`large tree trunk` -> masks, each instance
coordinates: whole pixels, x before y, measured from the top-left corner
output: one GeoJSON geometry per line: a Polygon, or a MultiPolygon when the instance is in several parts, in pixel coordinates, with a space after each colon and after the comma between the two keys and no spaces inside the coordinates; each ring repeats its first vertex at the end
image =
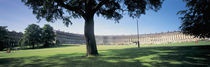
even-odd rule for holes
{"type": "Polygon", "coordinates": [[[87,56],[90,55],[98,55],[98,51],[97,50],[95,38],[94,31],[94,17],[93,16],[89,16],[85,18],[85,22],[84,33],[86,42],[87,52],[87,56]]]}

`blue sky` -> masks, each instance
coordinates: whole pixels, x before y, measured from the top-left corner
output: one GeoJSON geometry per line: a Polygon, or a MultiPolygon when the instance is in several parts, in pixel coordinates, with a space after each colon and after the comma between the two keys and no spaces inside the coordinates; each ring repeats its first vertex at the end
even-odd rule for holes
{"type": "MultiPolygon", "coordinates": [[[[84,21],[81,17],[81,19],[72,19],[73,23],[74,24],[67,27],[61,22],[63,21],[56,21],[55,23],[51,23],[47,22],[43,19],[41,22],[37,23],[38,20],[34,17],[36,16],[32,14],[32,9],[30,9],[24,5],[21,1],[22,0],[0,0],[0,26],[8,26],[8,28],[6,29],[13,30],[20,32],[24,32],[24,29],[30,24],[34,23],[40,25],[40,27],[43,27],[44,24],[49,24],[54,27],[54,29],[68,32],[75,33],[83,34],[84,30],[84,21]]],[[[162,7],[158,12],[150,11],[152,10],[147,10],[145,15],[142,15],[139,20],[138,18],[139,24],[139,28],[140,34],[157,33],[162,32],[175,31],[179,30],[179,27],[181,24],[180,18],[179,20],[180,15],[176,15],[177,11],[181,10],[186,9],[185,4],[182,0],[165,0],[163,4],[162,3],[162,7]]],[[[136,34],[136,20],[133,19],[126,15],[124,15],[124,16],[120,21],[120,23],[114,23],[116,22],[112,20],[108,20],[102,17],[95,16],[94,18],[95,24],[95,34],[98,35],[132,35],[136,34]]]]}

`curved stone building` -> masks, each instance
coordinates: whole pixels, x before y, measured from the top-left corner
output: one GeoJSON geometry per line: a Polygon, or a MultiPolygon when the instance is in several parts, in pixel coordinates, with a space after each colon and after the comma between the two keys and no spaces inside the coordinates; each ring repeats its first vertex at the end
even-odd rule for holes
{"type": "MultiPolygon", "coordinates": [[[[194,36],[186,35],[178,31],[174,31],[174,32],[155,33],[151,34],[143,34],[139,35],[139,38],[140,44],[162,44],[169,43],[186,42],[190,42],[194,41],[201,40],[200,38],[194,38],[194,36]]],[[[128,45],[135,44],[136,41],[137,43],[138,37],[137,39],[137,35],[112,35],[100,36],[96,35],[96,41],[98,45],[128,45]]],[[[57,39],[60,43],[65,44],[85,44],[84,35],[80,34],[77,34],[65,32],[55,30],[56,36],[56,41],[57,39]]]]}
{"type": "MultiPolygon", "coordinates": [[[[139,35],[139,38],[140,44],[162,44],[169,43],[186,42],[190,42],[194,41],[201,40],[200,38],[194,38],[194,36],[186,35],[180,32],[174,31],[176,32],[169,32],[159,33],[147,34],[143,34],[139,35]]],[[[134,43],[138,41],[138,39],[137,35],[118,35],[116,36],[97,36],[96,39],[98,44],[108,44],[113,45],[111,44],[119,45],[123,45],[136,44],[134,43]]]]}
{"type": "Polygon", "coordinates": [[[56,41],[58,41],[62,44],[85,44],[84,36],[80,34],[77,34],[66,32],[55,30],[54,31],[56,35],[56,39],[55,37],[56,41]]]}

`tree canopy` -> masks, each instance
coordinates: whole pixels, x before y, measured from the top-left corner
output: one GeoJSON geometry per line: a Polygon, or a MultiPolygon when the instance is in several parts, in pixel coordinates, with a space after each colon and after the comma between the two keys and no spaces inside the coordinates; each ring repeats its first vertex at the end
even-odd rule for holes
{"type": "Polygon", "coordinates": [[[44,45],[44,47],[48,47],[53,45],[53,41],[55,41],[55,34],[53,30],[53,26],[52,28],[49,24],[45,24],[43,28],[42,27],[42,31],[41,38],[43,39],[41,39],[44,45]]]}
{"type": "Polygon", "coordinates": [[[84,32],[87,48],[87,55],[98,55],[95,38],[94,31],[94,15],[101,16],[105,17],[105,18],[114,20],[118,22],[123,16],[124,14],[128,14],[130,17],[135,18],[139,18],[141,15],[146,13],[145,11],[150,9],[156,11],[160,9],[162,4],[163,0],[22,0],[23,3],[26,3],[24,4],[32,9],[33,9],[33,14],[35,14],[37,19],[40,20],[43,18],[47,21],[50,22],[54,22],[59,19],[63,21],[63,23],[67,26],[70,24],[72,24],[71,19],[76,18],[83,18],[85,21],[85,27],[84,32]]]}
{"type": "Polygon", "coordinates": [[[178,14],[184,14],[184,15],[182,18],[181,16],[182,24],[180,27],[182,32],[186,34],[194,35],[195,37],[206,38],[210,38],[210,5],[209,7],[210,3],[210,0],[182,0],[185,1],[187,3],[186,6],[187,8],[188,6],[188,9],[179,11],[178,14]]]}
{"type": "Polygon", "coordinates": [[[8,31],[7,28],[6,30],[7,26],[0,26],[0,51],[7,47],[8,37],[8,31]]]}
{"type": "Polygon", "coordinates": [[[42,32],[40,27],[39,26],[35,24],[32,24],[28,26],[25,30],[25,32],[23,36],[21,41],[24,41],[21,43],[24,43],[28,45],[31,45],[33,49],[34,47],[35,49],[35,45],[37,45],[41,43],[41,32],[42,32]]]}
{"type": "Polygon", "coordinates": [[[35,45],[39,46],[38,47],[43,44],[43,47],[49,47],[54,45],[55,38],[55,34],[53,30],[53,26],[52,28],[49,24],[46,24],[42,27],[44,28],[40,28],[38,25],[34,24],[32,24],[28,26],[25,30],[25,32],[22,38],[20,39],[19,44],[21,44],[22,48],[24,46],[30,45],[28,46],[32,46],[32,48],[35,48],[35,45]]]}

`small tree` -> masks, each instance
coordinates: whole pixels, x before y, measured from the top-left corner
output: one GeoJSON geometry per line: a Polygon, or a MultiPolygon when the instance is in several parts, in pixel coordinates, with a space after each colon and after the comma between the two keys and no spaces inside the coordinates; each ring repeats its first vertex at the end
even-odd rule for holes
{"type": "Polygon", "coordinates": [[[30,46],[29,43],[28,39],[23,36],[18,42],[19,45],[23,50],[26,46],[30,46]]]}
{"type": "Polygon", "coordinates": [[[45,24],[43,28],[42,29],[42,41],[44,45],[44,47],[48,47],[52,45],[53,45],[53,41],[55,41],[55,34],[53,30],[53,26],[52,28],[49,24],[45,24]]]}
{"type": "Polygon", "coordinates": [[[35,48],[35,45],[37,45],[41,43],[41,29],[38,25],[34,24],[32,24],[28,26],[25,30],[25,32],[23,36],[21,41],[23,41],[20,43],[24,44],[28,44],[32,46],[32,48],[35,48]]]}
{"type": "Polygon", "coordinates": [[[195,37],[206,38],[210,38],[210,0],[182,0],[188,3],[185,5],[189,8],[186,10],[179,11],[178,14],[185,14],[183,15],[185,16],[181,17],[182,23],[181,27],[180,25],[181,31],[185,34],[194,35],[195,37]]]}
{"type": "Polygon", "coordinates": [[[45,18],[48,22],[53,22],[58,19],[64,20],[63,21],[63,23],[67,25],[72,24],[71,20],[69,19],[74,18],[83,18],[85,21],[84,33],[87,47],[87,55],[98,55],[95,38],[94,31],[94,17],[96,13],[98,17],[99,16],[102,16],[108,19],[112,19],[118,22],[123,16],[122,14],[123,14],[127,13],[130,17],[137,18],[139,18],[141,14],[145,14],[145,10],[147,9],[151,9],[156,11],[160,8],[163,1],[164,0],[22,0],[23,3],[25,3],[25,5],[33,9],[33,14],[35,14],[37,18],[37,19],[41,20],[41,18],[45,18]]]}
{"type": "Polygon", "coordinates": [[[6,26],[0,26],[0,51],[1,51],[8,46],[8,40],[9,40],[8,36],[8,32],[6,28],[8,27],[6,26]]]}

